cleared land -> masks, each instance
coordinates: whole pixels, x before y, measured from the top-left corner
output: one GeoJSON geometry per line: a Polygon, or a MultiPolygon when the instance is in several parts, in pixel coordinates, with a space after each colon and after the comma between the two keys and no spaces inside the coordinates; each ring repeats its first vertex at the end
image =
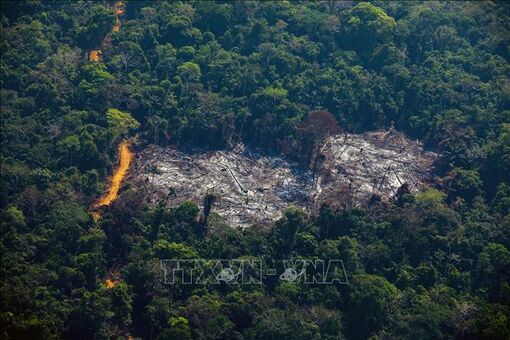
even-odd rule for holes
{"type": "Polygon", "coordinates": [[[173,148],[149,147],[137,154],[131,180],[148,189],[153,203],[164,198],[172,206],[188,199],[202,206],[204,196],[213,191],[218,198],[212,210],[222,216],[233,226],[246,227],[256,222],[265,223],[278,219],[283,209],[291,205],[299,206],[314,212],[325,202],[336,207],[353,207],[378,197],[384,201],[392,198],[400,187],[406,183],[411,192],[419,190],[431,179],[433,163],[437,159],[437,154],[423,150],[422,145],[393,130],[358,134],[344,134],[330,137],[322,147],[315,177],[312,171],[300,169],[297,165],[281,158],[264,156],[241,147],[233,151],[221,151],[184,153],[173,148]]]}

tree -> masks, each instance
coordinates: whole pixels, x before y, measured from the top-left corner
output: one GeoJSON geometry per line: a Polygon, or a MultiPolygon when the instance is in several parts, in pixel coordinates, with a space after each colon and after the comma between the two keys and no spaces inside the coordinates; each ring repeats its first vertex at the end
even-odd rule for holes
{"type": "Polygon", "coordinates": [[[364,2],[359,3],[351,9],[347,27],[348,33],[351,39],[350,43],[354,45],[361,55],[368,57],[376,45],[382,43],[388,39],[391,32],[397,25],[395,19],[387,15],[385,11],[379,7],[377,7],[370,3],[364,2]]]}
{"type": "Polygon", "coordinates": [[[496,142],[490,148],[486,159],[483,163],[481,173],[485,188],[491,198],[495,193],[500,183],[510,183],[510,124],[501,124],[499,130],[499,134],[496,142]]]}
{"type": "Polygon", "coordinates": [[[508,282],[510,282],[510,252],[507,248],[500,244],[490,242],[479,256],[476,267],[476,272],[475,285],[486,292],[490,301],[498,301],[502,303],[508,303],[509,299],[509,291],[508,282]]]}
{"type": "Polygon", "coordinates": [[[218,196],[215,192],[211,191],[212,192],[207,192],[204,198],[203,203],[204,208],[203,211],[202,223],[206,232],[206,236],[207,235],[208,225],[208,219],[211,212],[213,206],[215,202],[218,198],[218,196]]]}
{"type": "Polygon", "coordinates": [[[190,91],[190,83],[198,81],[201,77],[201,73],[200,66],[192,62],[186,62],[177,67],[177,73],[184,82],[185,86],[183,94],[184,96],[188,96],[190,91]]]}
{"type": "Polygon", "coordinates": [[[257,338],[262,339],[282,339],[305,338],[320,338],[320,329],[318,325],[311,320],[308,320],[303,314],[291,307],[286,310],[275,308],[266,309],[258,315],[255,323],[254,330],[257,338]]]}
{"type": "Polygon", "coordinates": [[[116,18],[113,10],[100,5],[97,5],[92,8],[90,12],[86,13],[86,20],[85,24],[77,28],[77,34],[81,43],[81,47],[86,48],[84,49],[98,48],[106,35],[110,32],[115,23],[116,18]]]}
{"type": "Polygon", "coordinates": [[[340,131],[336,120],[331,113],[324,111],[317,111],[315,112],[311,112],[303,121],[300,125],[299,130],[301,138],[301,152],[306,158],[302,160],[306,162],[313,171],[313,177],[315,178],[321,152],[326,145],[328,137],[337,133],[340,131]]]}
{"type": "Polygon", "coordinates": [[[89,287],[93,287],[97,284],[97,280],[103,275],[106,269],[106,263],[102,249],[106,237],[104,232],[99,229],[90,229],[77,240],[77,256],[73,259],[76,261],[77,267],[83,274],[83,276],[87,282],[89,287]]]}
{"type": "Polygon", "coordinates": [[[73,157],[77,154],[79,153],[81,146],[78,136],[74,135],[70,135],[60,141],[59,142],[57,146],[59,150],[64,156],[67,160],[67,165],[69,166],[73,164],[73,157]]]}
{"type": "Polygon", "coordinates": [[[168,328],[161,333],[159,337],[161,339],[184,339],[182,340],[192,339],[188,320],[185,318],[180,316],[178,317],[173,317],[168,320],[168,328]]]}
{"type": "Polygon", "coordinates": [[[8,208],[5,212],[5,214],[6,222],[10,223],[14,228],[19,229],[20,229],[26,226],[26,223],[25,218],[23,212],[16,207],[13,206],[8,208]]]}
{"type": "Polygon", "coordinates": [[[154,252],[157,257],[161,259],[195,259],[199,258],[198,254],[195,249],[192,248],[183,243],[169,242],[163,239],[155,241],[154,248],[154,252]]]}
{"type": "Polygon", "coordinates": [[[116,325],[122,330],[126,330],[131,325],[132,302],[131,294],[129,290],[129,286],[124,282],[119,282],[110,290],[111,308],[113,315],[112,322],[116,325]]]}
{"type": "Polygon", "coordinates": [[[140,123],[132,117],[129,113],[118,110],[119,109],[109,108],[106,113],[106,119],[110,130],[113,136],[113,139],[124,136],[131,130],[137,129],[140,127],[140,123]]]}
{"type": "MultiPolygon", "coordinates": [[[[116,2],[19,0],[1,2],[0,159],[0,254],[0,338],[89,339],[126,338],[252,338],[331,339],[348,338],[465,339],[509,339],[510,160],[509,6],[502,2],[208,1],[120,1],[116,2]],[[337,132],[336,123],[349,134],[392,127],[424,144],[423,154],[435,149],[440,155],[428,187],[415,194],[410,181],[397,192],[397,202],[387,200],[351,209],[323,206],[318,217],[296,208],[284,212],[280,220],[238,230],[212,211],[213,197],[205,197],[204,212],[211,231],[204,235],[199,208],[192,201],[169,207],[166,193],[179,195],[175,188],[164,188],[160,202],[154,208],[152,188],[131,180],[114,204],[101,210],[101,219],[93,221],[89,208],[100,193],[98,184],[116,157],[110,144],[137,131],[137,151],[152,142],[193,149],[233,148],[238,142],[270,158],[284,152],[315,172],[321,168],[321,151],[329,137],[337,132]],[[227,258],[270,262],[274,259],[312,259],[319,257],[343,260],[350,285],[310,285],[278,282],[278,275],[265,275],[261,285],[161,285],[160,258],[227,258]],[[91,62],[85,57],[91,49],[106,48],[103,60],[91,62]],[[117,276],[112,287],[104,286],[104,274],[117,276]],[[126,14],[115,15],[120,3],[125,4],[126,14]]],[[[380,133],[382,148],[388,143],[380,133]]],[[[401,152],[423,152],[405,148],[401,152]]]]}
{"type": "Polygon", "coordinates": [[[469,202],[471,202],[476,196],[480,196],[482,193],[482,186],[483,184],[481,180],[478,172],[474,170],[467,170],[460,168],[454,168],[449,174],[449,178],[450,200],[454,200],[454,198],[462,198],[469,202]]]}
{"type": "Polygon", "coordinates": [[[232,5],[228,4],[220,4],[213,2],[201,2],[197,4],[197,14],[199,17],[199,24],[202,29],[210,31],[216,35],[221,35],[226,29],[231,22],[232,12],[232,5]]]}
{"type": "Polygon", "coordinates": [[[360,274],[354,276],[350,282],[351,292],[349,298],[350,324],[349,324],[351,335],[357,338],[366,338],[378,332],[388,321],[391,314],[391,308],[397,296],[397,288],[383,277],[374,275],[360,274]]]}
{"type": "Polygon", "coordinates": [[[207,294],[199,297],[195,295],[191,296],[186,302],[184,309],[186,319],[189,321],[193,337],[207,337],[213,339],[218,339],[230,337],[234,337],[235,331],[233,322],[226,316],[221,311],[224,304],[216,294],[207,294]]]}
{"type": "Polygon", "coordinates": [[[277,222],[270,235],[269,238],[275,252],[276,258],[285,258],[282,256],[288,255],[293,249],[295,245],[297,235],[299,231],[304,231],[307,221],[305,213],[301,209],[295,208],[290,208],[284,212],[284,216],[277,222]]]}
{"type": "MultiPolygon", "coordinates": [[[[169,126],[168,120],[160,117],[161,116],[155,115],[151,115],[147,120],[148,125],[152,127],[154,129],[148,133],[152,134],[154,144],[158,144],[160,139],[160,135],[162,131],[165,132],[168,128],[168,124],[169,126]]],[[[167,142],[167,140],[164,141],[167,142]]]]}
{"type": "Polygon", "coordinates": [[[104,88],[114,80],[114,76],[110,73],[108,71],[105,65],[101,63],[88,63],[83,66],[80,71],[80,79],[78,87],[82,93],[82,100],[86,103],[94,103],[95,105],[102,104],[105,97],[104,88]]]}
{"type": "Polygon", "coordinates": [[[119,54],[121,62],[125,72],[127,72],[133,69],[144,70],[148,67],[148,63],[143,51],[139,44],[131,41],[126,42],[119,43],[119,54]]]}

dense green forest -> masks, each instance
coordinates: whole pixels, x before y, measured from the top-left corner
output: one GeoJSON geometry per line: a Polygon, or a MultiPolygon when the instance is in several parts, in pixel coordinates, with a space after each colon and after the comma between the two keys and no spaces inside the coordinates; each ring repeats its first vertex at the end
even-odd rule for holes
{"type": "Polygon", "coordinates": [[[5,339],[94,339],[115,338],[172,339],[323,339],[407,338],[424,339],[510,339],[510,5],[504,2],[200,1],[175,2],[127,1],[120,19],[110,1],[2,1],[1,14],[1,227],[0,338],[5,339]],[[331,112],[342,130],[355,133],[393,127],[441,154],[430,189],[416,194],[400,192],[393,202],[336,211],[324,205],[318,216],[309,216],[299,209],[289,209],[271,229],[257,225],[240,231],[212,218],[208,229],[199,218],[199,207],[189,202],[174,207],[145,205],[144,193],[126,183],[119,199],[102,212],[101,220],[95,221],[89,207],[104,191],[117,160],[117,146],[125,137],[135,138],[135,150],[151,143],[227,150],[239,143],[298,160],[304,149],[301,125],[311,112],[331,112]],[[265,260],[295,258],[336,258],[343,259],[350,284],[318,285],[284,282],[268,277],[262,285],[164,285],[160,258],[257,258],[265,260]],[[89,61],[90,50],[102,49],[99,61],[89,61]],[[117,283],[105,286],[105,278],[115,274],[117,283]]]}

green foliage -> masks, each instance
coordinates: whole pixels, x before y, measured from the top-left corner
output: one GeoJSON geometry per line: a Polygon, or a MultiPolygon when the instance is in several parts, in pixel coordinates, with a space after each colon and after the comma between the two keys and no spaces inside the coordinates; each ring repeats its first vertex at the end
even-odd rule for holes
{"type": "Polygon", "coordinates": [[[90,63],[83,66],[81,70],[82,75],[78,87],[84,94],[85,98],[90,97],[93,99],[99,98],[108,83],[114,80],[114,76],[108,72],[104,64],[94,63],[90,63]]]}
{"type": "Polygon", "coordinates": [[[107,123],[109,128],[115,136],[123,136],[127,134],[130,130],[134,130],[140,128],[140,123],[132,117],[129,113],[121,111],[117,109],[109,108],[106,113],[106,117],[107,123]]]}
{"type": "Polygon", "coordinates": [[[350,325],[354,337],[359,338],[365,338],[373,334],[372,332],[379,330],[384,323],[388,322],[391,311],[391,307],[397,296],[397,288],[383,277],[361,274],[353,277],[351,283],[352,291],[349,297],[349,307],[351,310],[350,314],[352,318],[350,325]]]}
{"type": "Polygon", "coordinates": [[[192,339],[188,320],[183,317],[171,317],[168,322],[168,329],[164,330],[160,335],[160,339],[192,339]]]}
{"type": "Polygon", "coordinates": [[[451,180],[451,191],[450,195],[454,197],[464,198],[466,200],[471,201],[482,193],[482,188],[483,182],[481,181],[479,173],[475,170],[466,170],[459,168],[455,168],[450,172],[451,180]]]}
{"type": "Polygon", "coordinates": [[[154,252],[157,257],[163,259],[198,259],[198,253],[192,248],[181,243],[169,242],[165,240],[159,240],[155,242],[154,248],[154,252]]]}
{"type": "Polygon", "coordinates": [[[100,45],[103,38],[112,28],[115,22],[115,15],[111,9],[100,5],[92,7],[90,11],[87,11],[85,18],[86,21],[76,29],[77,38],[80,42],[83,48],[98,48],[100,45]]]}
{"type": "Polygon", "coordinates": [[[363,2],[359,3],[350,10],[350,16],[348,19],[348,33],[351,37],[353,45],[359,50],[361,55],[365,55],[371,51],[376,43],[384,42],[389,39],[389,35],[397,25],[395,19],[387,15],[387,13],[381,8],[375,6],[370,3],[363,2]]]}
{"type": "Polygon", "coordinates": [[[21,228],[26,226],[25,218],[23,212],[17,208],[15,207],[9,207],[5,212],[5,216],[9,224],[16,228],[21,228]]]}
{"type": "Polygon", "coordinates": [[[479,256],[476,267],[477,269],[476,285],[481,288],[484,292],[488,294],[489,299],[495,301],[499,301],[502,303],[508,303],[509,295],[508,296],[509,291],[508,282],[510,282],[509,270],[510,268],[510,252],[507,248],[500,244],[493,243],[489,243],[484,250],[479,256]]]}
{"type": "Polygon", "coordinates": [[[442,205],[445,199],[445,194],[438,190],[433,188],[428,188],[427,190],[417,195],[416,198],[417,203],[423,206],[428,207],[437,207],[442,205]]]}
{"type": "Polygon", "coordinates": [[[2,3],[1,24],[0,138],[1,144],[0,254],[0,318],[1,338],[160,338],[336,339],[340,338],[507,339],[510,335],[510,171],[509,6],[500,2],[449,2],[228,1],[125,2],[126,11],[120,18],[121,30],[110,33],[117,19],[110,2],[75,2],[10,1],[2,3]],[[164,198],[154,207],[143,186],[129,188],[94,221],[88,209],[100,194],[115,158],[116,142],[136,132],[141,146],[150,145],[230,149],[239,143],[264,152],[288,156],[310,168],[319,161],[318,145],[328,134],[385,129],[391,126],[441,153],[430,187],[419,193],[400,192],[398,200],[336,211],[325,205],[314,216],[290,207],[273,226],[257,225],[245,230],[232,229],[214,210],[207,212],[207,233],[198,206],[190,201],[169,208],[164,198]],[[159,259],[227,258],[260,259],[265,263],[284,258],[343,259],[350,285],[306,285],[265,275],[262,285],[162,285],[159,259]],[[92,62],[86,58],[91,49],[101,49],[102,61],[92,62]],[[113,288],[104,284],[106,277],[113,279],[113,288]]]}

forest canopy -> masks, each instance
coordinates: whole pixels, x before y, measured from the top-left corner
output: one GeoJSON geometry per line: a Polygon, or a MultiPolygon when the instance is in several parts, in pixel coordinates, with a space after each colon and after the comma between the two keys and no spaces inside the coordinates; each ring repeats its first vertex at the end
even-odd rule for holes
{"type": "MultiPolygon", "coordinates": [[[[320,339],[410,338],[509,339],[510,335],[510,8],[507,2],[285,1],[21,1],[1,1],[1,111],[1,185],[0,218],[1,231],[0,334],[4,339],[102,339],[106,338],[185,339],[225,338],[238,339],[320,339]],[[325,204],[316,217],[292,207],[270,229],[257,224],[242,231],[231,227],[211,209],[205,215],[192,201],[176,206],[146,204],[142,190],[126,183],[118,200],[103,210],[99,221],[89,209],[105,190],[116,163],[118,144],[128,138],[138,149],[150,145],[229,150],[239,144],[296,161],[308,168],[317,163],[319,141],[341,131],[357,133],[394,128],[440,154],[429,189],[419,193],[400,191],[393,201],[337,210],[325,204]],[[164,285],[159,262],[165,259],[259,258],[263,260],[305,258],[337,258],[343,261],[350,284],[312,285],[266,278],[262,285],[164,285]]],[[[217,195],[205,197],[211,208],[217,195]]]]}

